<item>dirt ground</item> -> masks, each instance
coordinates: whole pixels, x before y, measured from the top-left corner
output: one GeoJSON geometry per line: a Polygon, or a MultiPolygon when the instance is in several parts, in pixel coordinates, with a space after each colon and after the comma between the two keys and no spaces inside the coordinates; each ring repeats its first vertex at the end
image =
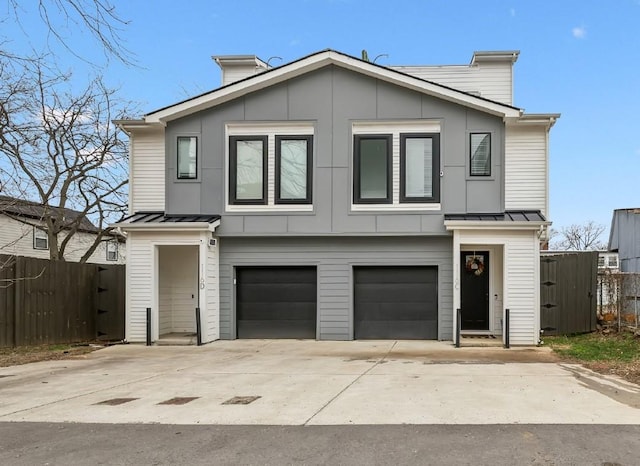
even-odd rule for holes
{"type": "Polygon", "coordinates": [[[580,361],[571,361],[581,364],[585,367],[599,373],[610,375],[615,375],[630,382],[640,385],[640,359],[632,362],[623,362],[601,361],[590,362],[580,361]]]}
{"type": "Polygon", "coordinates": [[[83,344],[81,345],[50,345],[34,346],[14,348],[0,348],[0,367],[5,367],[26,364],[34,362],[53,360],[75,359],[82,358],[87,354],[102,348],[103,345],[83,344]]]}

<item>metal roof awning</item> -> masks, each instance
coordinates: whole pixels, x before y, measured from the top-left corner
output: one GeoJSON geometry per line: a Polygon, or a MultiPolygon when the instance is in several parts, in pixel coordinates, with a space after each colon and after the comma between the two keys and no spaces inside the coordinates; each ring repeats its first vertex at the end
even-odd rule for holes
{"type": "Polygon", "coordinates": [[[205,230],[214,231],[220,223],[221,216],[214,214],[167,214],[163,211],[144,211],[137,212],[125,218],[112,226],[125,230],[205,230]]]}
{"type": "Polygon", "coordinates": [[[445,214],[445,226],[448,230],[464,228],[483,228],[528,229],[538,229],[541,227],[550,225],[550,223],[539,210],[511,210],[501,213],[475,213],[453,214],[445,214]]]}

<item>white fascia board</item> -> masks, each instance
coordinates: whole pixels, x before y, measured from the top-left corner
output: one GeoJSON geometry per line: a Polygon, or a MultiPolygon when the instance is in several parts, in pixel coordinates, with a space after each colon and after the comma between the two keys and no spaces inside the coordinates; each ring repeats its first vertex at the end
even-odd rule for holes
{"type": "Polygon", "coordinates": [[[128,134],[136,130],[154,129],[163,128],[165,125],[160,122],[152,123],[145,120],[112,120],[112,123],[122,130],[128,134]]]}
{"type": "Polygon", "coordinates": [[[558,113],[554,113],[552,114],[523,114],[519,117],[515,118],[505,118],[505,122],[507,126],[543,126],[549,129],[553,126],[558,118],[562,115],[558,113]]]}
{"type": "Polygon", "coordinates": [[[250,92],[256,91],[288,80],[308,72],[333,64],[378,79],[426,94],[485,112],[506,118],[517,118],[521,116],[522,110],[502,104],[484,99],[426,81],[386,68],[372,64],[332,51],[327,51],[310,56],[299,61],[273,69],[267,72],[202,95],[189,100],[146,115],[144,120],[148,123],[163,123],[227,102],[250,92]]]}
{"type": "Polygon", "coordinates": [[[538,230],[542,227],[551,226],[551,222],[547,221],[543,222],[527,221],[523,222],[513,221],[504,222],[506,221],[476,221],[453,220],[444,222],[445,227],[448,231],[457,230],[538,230]]]}
{"type": "Polygon", "coordinates": [[[153,223],[132,223],[126,222],[113,224],[111,227],[120,228],[123,232],[132,231],[208,231],[213,232],[220,225],[220,221],[218,220],[212,223],[204,222],[197,222],[153,223]]]}

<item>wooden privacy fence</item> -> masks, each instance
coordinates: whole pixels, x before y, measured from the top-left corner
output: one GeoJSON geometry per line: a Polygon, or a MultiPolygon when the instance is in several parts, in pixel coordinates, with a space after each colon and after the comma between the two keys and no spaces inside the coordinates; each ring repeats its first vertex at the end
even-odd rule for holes
{"type": "Polygon", "coordinates": [[[541,327],[546,335],[559,335],[590,332],[596,330],[597,319],[596,310],[597,275],[597,264],[598,252],[587,251],[583,252],[542,253],[540,258],[541,298],[541,327]]]}
{"type": "Polygon", "coordinates": [[[124,340],[124,265],[81,264],[72,262],[54,261],[25,257],[0,255],[0,347],[69,343],[99,340],[124,340]]]}

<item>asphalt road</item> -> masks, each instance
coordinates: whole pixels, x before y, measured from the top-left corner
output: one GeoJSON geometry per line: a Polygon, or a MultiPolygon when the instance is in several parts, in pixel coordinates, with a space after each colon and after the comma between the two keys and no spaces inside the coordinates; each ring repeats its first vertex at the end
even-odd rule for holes
{"type": "Polygon", "coordinates": [[[120,465],[241,464],[245,465],[324,464],[392,465],[415,464],[448,465],[563,465],[634,466],[640,464],[640,425],[436,425],[316,426],[220,426],[16,423],[0,423],[0,465],[120,465]]]}

